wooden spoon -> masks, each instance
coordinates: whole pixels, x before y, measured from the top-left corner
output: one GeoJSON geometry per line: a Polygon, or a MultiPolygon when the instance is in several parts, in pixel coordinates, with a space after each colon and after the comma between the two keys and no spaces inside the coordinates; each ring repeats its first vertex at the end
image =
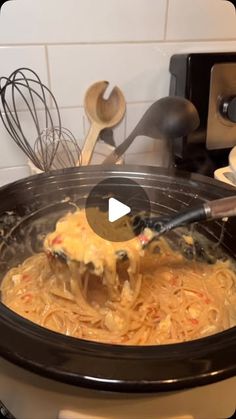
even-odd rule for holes
{"type": "Polygon", "coordinates": [[[86,92],[84,103],[84,107],[88,117],[92,123],[88,134],[85,140],[82,152],[82,165],[86,165],[90,163],[95,145],[101,131],[105,128],[111,128],[118,124],[123,118],[126,108],[125,99],[120,89],[116,86],[112,90],[108,99],[104,99],[103,95],[109,84],[107,81],[101,81],[92,85],[86,92]]]}

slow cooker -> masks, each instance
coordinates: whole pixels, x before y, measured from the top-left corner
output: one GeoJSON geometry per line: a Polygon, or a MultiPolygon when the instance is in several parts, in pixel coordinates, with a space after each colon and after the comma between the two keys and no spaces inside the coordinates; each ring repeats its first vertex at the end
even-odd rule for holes
{"type": "MultiPolygon", "coordinates": [[[[1,303],[0,308],[0,398],[8,411],[17,419],[90,418],[181,418],[223,418],[232,416],[236,405],[236,327],[214,335],[189,342],[156,346],[127,346],[97,343],[68,337],[43,328],[15,314],[1,303]]],[[[0,223],[1,239],[0,260],[1,278],[8,269],[42,248],[43,235],[54,228],[56,220],[71,208],[72,203],[83,206],[90,191],[97,183],[107,178],[131,178],[145,190],[149,198],[153,213],[166,214],[205,201],[235,194],[235,189],[215,180],[194,174],[141,166],[116,166],[112,167],[90,166],[59,171],[33,176],[6,186],[0,189],[0,223]]],[[[236,220],[232,218],[227,221],[217,221],[198,224],[197,230],[215,243],[221,239],[221,245],[232,258],[236,258],[236,220]]]]}

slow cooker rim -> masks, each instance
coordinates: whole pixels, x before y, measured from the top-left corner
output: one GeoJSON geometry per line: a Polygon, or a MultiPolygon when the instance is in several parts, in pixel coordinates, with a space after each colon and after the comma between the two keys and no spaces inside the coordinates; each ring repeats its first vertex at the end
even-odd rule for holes
{"type": "MultiPolygon", "coordinates": [[[[103,166],[102,171],[104,173],[108,173],[113,174],[117,172],[118,176],[131,173],[134,174],[147,176],[148,175],[170,176],[174,178],[181,178],[190,181],[198,181],[205,184],[210,184],[216,187],[222,188],[224,185],[224,189],[235,193],[235,187],[213,178],[208,177],[201,174],[184,171],[176,168],[165,168],[152,166],[138,165],[132,165],[111,165],[103,166]]],[[[85,175],[92,172],[93,174],[97,172],[101,173],[101,165],[88,165],[90,166],[73,167],[52,171],[50,172],[33,175],[15,181],[0,187],[0,193],[5,192],[22,184],[28,185],[38,183],[46,178],[64,177],[69,174],[84,173],[85,175]]]]}

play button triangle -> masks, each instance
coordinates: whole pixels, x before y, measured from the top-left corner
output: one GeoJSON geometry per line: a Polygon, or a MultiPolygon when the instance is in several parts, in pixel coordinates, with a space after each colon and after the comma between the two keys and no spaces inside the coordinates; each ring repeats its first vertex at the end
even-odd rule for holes
{"type": "Polygon", "coordinates": [[[109,198],[108,205],[108,218],[109,222],[114,222],[121,218],[122,217],[130,213],[131,212],[131,208],[118,200],[114,198],[109,198]]]}

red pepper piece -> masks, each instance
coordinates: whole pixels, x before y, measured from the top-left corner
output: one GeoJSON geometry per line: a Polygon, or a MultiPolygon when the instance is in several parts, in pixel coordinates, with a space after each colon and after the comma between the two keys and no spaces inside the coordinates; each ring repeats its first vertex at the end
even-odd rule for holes
{"type": "Polygon", "coordinates": [[[52,245],[54,245],[61,244],[63,240],[62,239],[60,235],[56,236],[52,241],[52,245]]]}
{"type": "Polygon", "coordinates": [[[200,322],[198,320],[193,318],[194,319],[189,319],[190,321],[193,325],[196,325],[200,322]]]}
{"type": "Polygon", "coordinates": [[[23,274],[22,276],[22,280],[26,282],[30,280],[30,276],[27,274],[23,274]]]}
{"type": "Polygon", "coordinates": [[[140,234],[139,237],[139,239],[142,244],[143,245],[147,244],[149,241],[148,237],[143,234],[140,234]]]}

